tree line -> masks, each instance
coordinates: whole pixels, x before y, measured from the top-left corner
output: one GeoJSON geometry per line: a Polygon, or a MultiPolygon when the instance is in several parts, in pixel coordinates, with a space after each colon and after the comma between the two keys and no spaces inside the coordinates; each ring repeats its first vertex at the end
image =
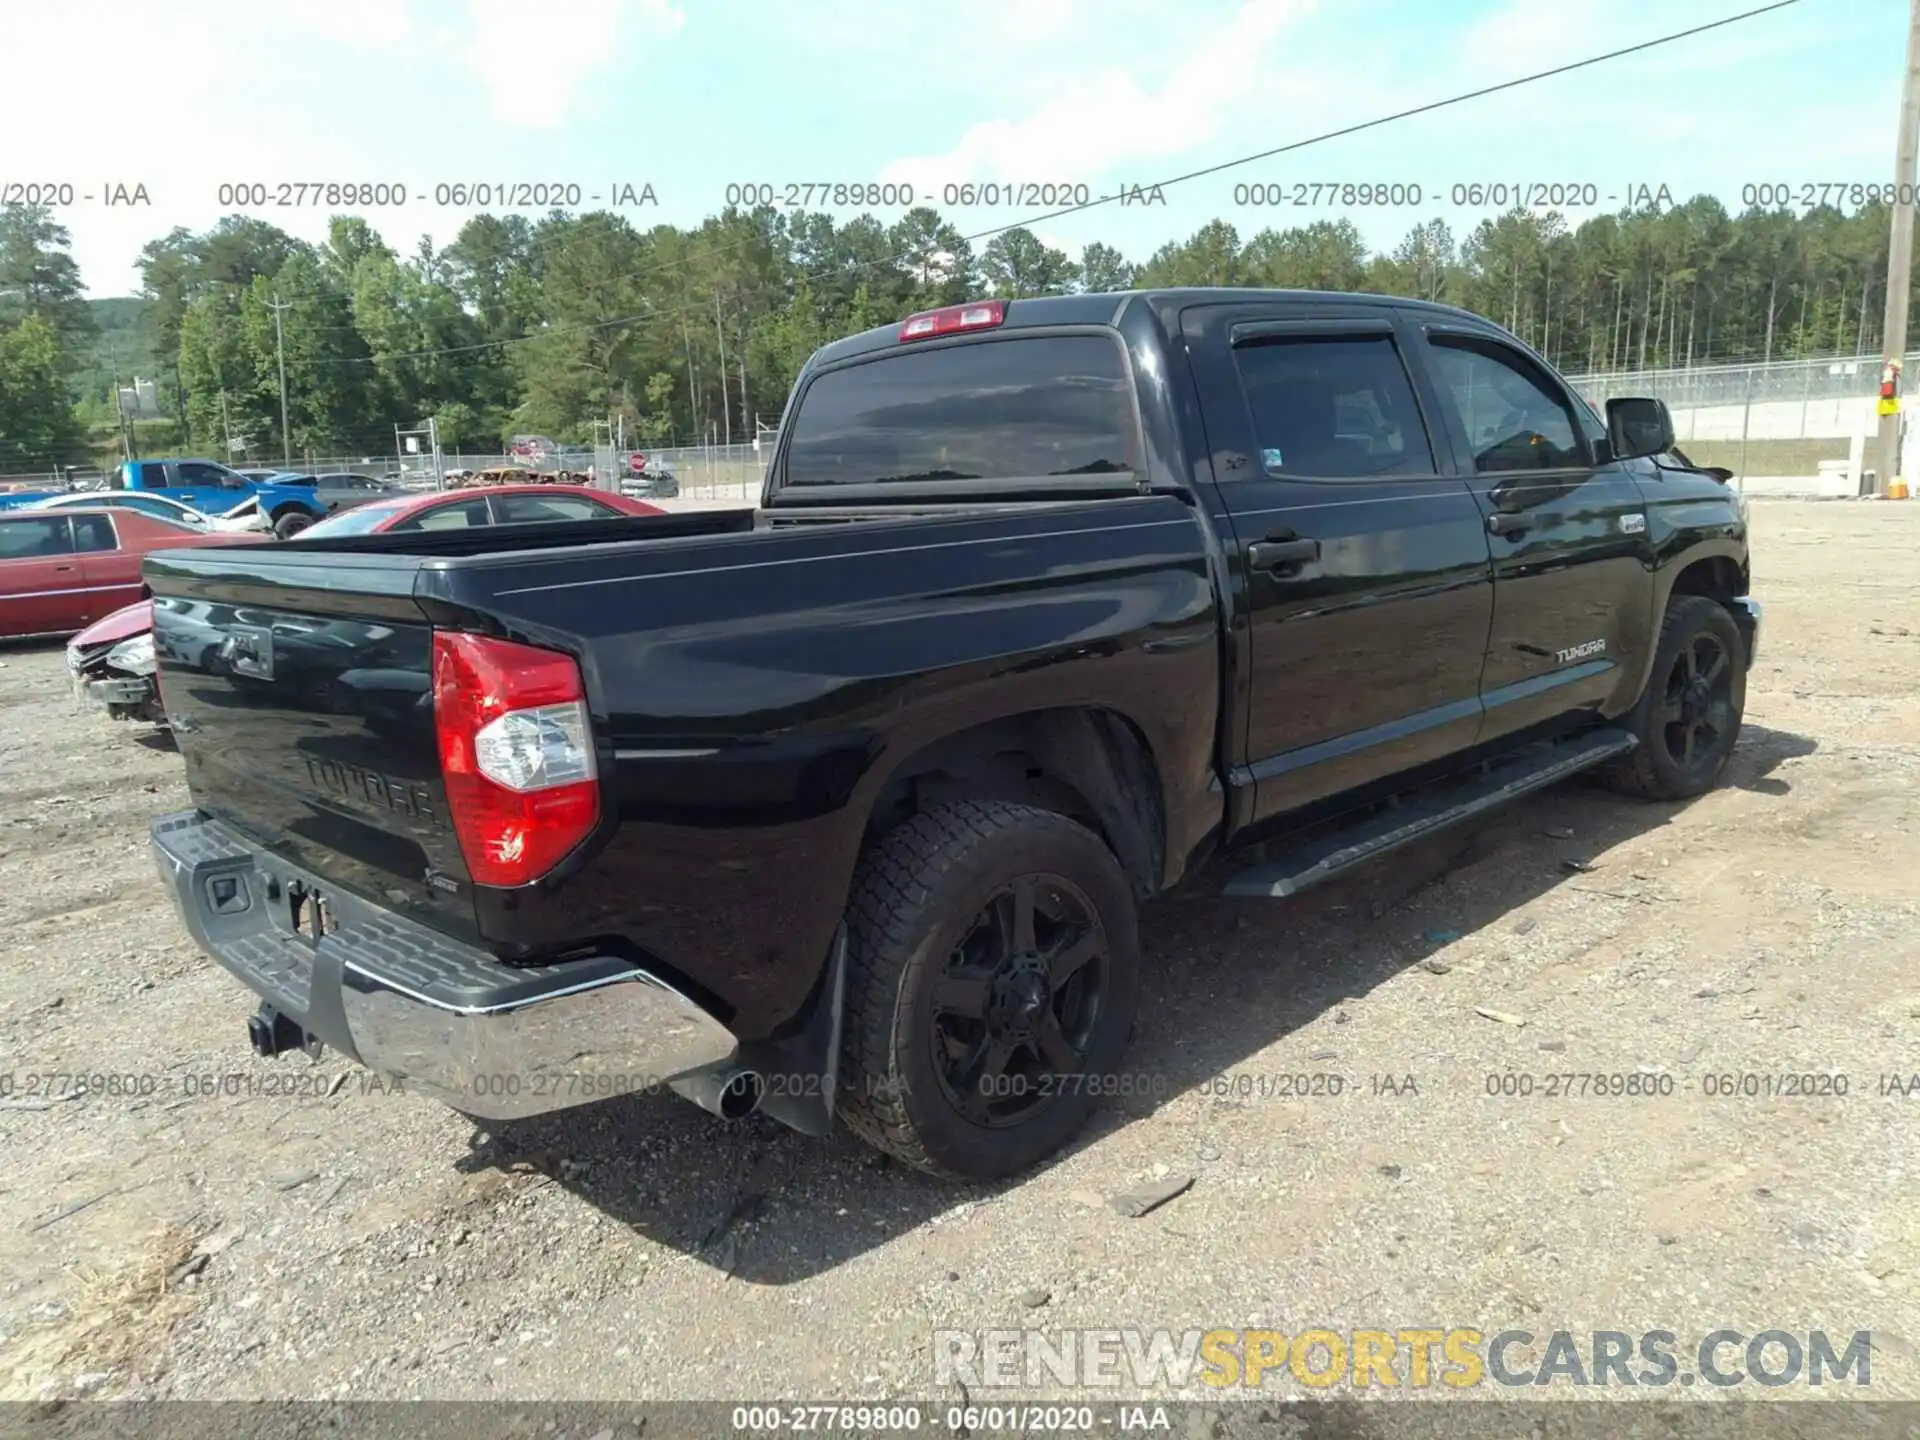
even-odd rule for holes
{"type": "Polygon", "coordinates": [[[1019,227],[974,247],[952,222],[923,207],[896,220],[732,208],[693,227],[637,229],[617,214],[477,215],[443,248],[424,237],[402,254],[361,217],[334,217],[324,243],[307,243],[258,218],[232,215],[202,233],[178,227],[143,247],[140,297],[86,301],[67,232],[46,209],[0,210],[0,472],[44,470],[120,446],[116,388],[136,375],[157,381],[169,444],[221,454],[235,435],[267,457],[281,452],[280,366],[284,347],[289,440],[301,454],[389,454],[395,426],[435,420],[446,450],[495,451],[516,432],[587,443],[597,422],[616,421],[637,445],[751,439],[757,422],[775,421],[799,366],[822,342],[921,310],[965,300],[1172,285],[1275,286],[1406,295],[1459,305],[1505,324],[1568,373],[1879,351],[1890,215],[1887,208],[1729,211],[1706,195],[1571,222],[1561,213],[1517,210],[1485,219],[1460,238],[1440,219],[1416,225],[1387,253],[1371,253],[1348,218],[1250,234],[1218,218],[1137,261],[1100,242],[1072,257],[1019,227]]]}

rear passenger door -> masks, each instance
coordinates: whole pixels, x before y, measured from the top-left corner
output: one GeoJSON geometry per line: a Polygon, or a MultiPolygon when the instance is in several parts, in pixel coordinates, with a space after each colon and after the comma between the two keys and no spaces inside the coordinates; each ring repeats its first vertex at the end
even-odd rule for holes
{"type": "Polygon", "coordinates": [[[1632,705],[1652,633],[1653,561],[1644,497],[1630,467],[1606,460],[1596,428],[1582,423],[1583,411],[1544,362],[1492,327],[1422,320],[1408,312],[1432,376],[1458,468],[1481,506],[1493,554],[1494,610],[1482,684],[1484,742],[1594,713],[1612,715],[1632,705]]]}
{"type": "Polygon", "coordinates": [[[1479,681],[1493,604],[1487,533],[1473,494],[1445,463],[1436,420],[1411,377],[1390,306],[1276,301],[1270,304],[1197,306],[1182,312],[1182,327],[1196,378],[1213,470],[1234,541],[1237,608],[1249,627],[1243,754],[1255,788],[1252,820],[1267,819],[1448,755],[1473,743],[1480,726],[1479,681]]]}
{"type": "MultiPolygon", "coordinates": [[[[124,550],[113,519],[105,514],[82,514],[71,517],[76,548],[85,585],[85,619],[90,623],[140,599],[142,590],[141,555],[124,550]]],[[[181,527],[182,539],[190,539],[193,532],[181,527]]]]}
{"type": "Polygon", "coordinates": [[[73,631],[85,627],[85,584],[73,546],[69,516],[52,514],[0,519],[0,636],[19,636],[73,631]]]}
{"type": "Polygon", "coordinates": [[[208,514],[221,514],[245,497],[237,487],[227,488],[231,473],[207,462],[181,461],[174,465],[174,485],[168,492],[170,496],[208,514]]]}

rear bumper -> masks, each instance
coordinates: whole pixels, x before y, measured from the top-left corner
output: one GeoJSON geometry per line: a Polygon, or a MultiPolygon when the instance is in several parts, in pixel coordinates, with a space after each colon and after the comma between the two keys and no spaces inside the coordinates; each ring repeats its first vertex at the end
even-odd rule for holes
{"type": "Polygon", "coordinates": [[[595,956],[542,967],[507,967],[485,952],[333,888],[319,878],[262,853],[230,828],[195,811],[156,820],[151,833],[155,861],[190,934],[211,957],[308,1034],[368,1067],[468,1114],[487,1119],[515,1119],[617,1095],[653,1091],[680,1076],[727,1061],[739,1047],[720,1021],[661,979],[621,959],[595,956]],[[294,931],[289,896],[303,889],[325,895],[334,928],[316,942],[294,931]]]}
{"type": "Polygon", "coordinates": [[[1737,627],[1741,632],[1745,646],[1747,666],[1751,669],[1756,653],[1763,621],[1763,608],[1760,603],[1748,597],[1740,597],[1728,603],[1737,627]]]}

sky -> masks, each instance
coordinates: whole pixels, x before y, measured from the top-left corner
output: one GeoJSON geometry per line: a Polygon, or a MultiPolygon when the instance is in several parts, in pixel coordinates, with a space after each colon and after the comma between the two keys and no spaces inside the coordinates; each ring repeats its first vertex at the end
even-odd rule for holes
{"type": "MultiPolygon", "coordinates": [[[[177,225],[198,231],[239,210],[309,239],[325,238],[327,206],[221,203],[220,187],[335,182],[404,186],[406,204],[353,207],[404,253],[424,234],[444,245],[481,205],[441,186],[578,185],[581,209],[616,208],[637,225],[693,225],[724,207],[728,187],[855,183],[907,187],[972,235],[1022,222],[1071,255],[1098,239],[1136,260],[1218,218],[1242,233],[1348,217],[1377,250],[1436,215],[1462,234],[1500,206],[1455,202],[1454,186],[1589,186],[1598,206],[1561,206],[1571,220],[1618,208],[1636,190],[1715,194],[1737,211],[1746,186],[1891,181],[1908,0],[1804,0],[1726,29],[1163,188],[1154,183],[1734,14],[1765,0],[1033,0],[312,0],[0,0],[0,48],[10,56],[0,97],[0,185],[72,185],[74,202],[56,209],[92,296],[137,293],[139,247],[177,225]],[[948,185],[1066,185],[1066,200],[1123,193],[1132,200],[1050,218],[1060,203],[945,204],[948,185]],[[1293,204],[1295,185],[1381,185],[1386,205],[1293,204]],[[107,204],[141,186],[148,204],[107,204]]],[[[849,206],[891,221],[904,206],[849,206]]]]}

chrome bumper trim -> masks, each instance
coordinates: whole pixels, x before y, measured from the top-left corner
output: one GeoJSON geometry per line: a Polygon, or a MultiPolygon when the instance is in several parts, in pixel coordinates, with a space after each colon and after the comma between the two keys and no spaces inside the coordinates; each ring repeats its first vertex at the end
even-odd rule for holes
{"type": "Polygon", "coordinates": [[[660,1092],[675,1078],[731,1059],[739,1048],[734,1036],[704,1008],[657,976],[617,958],[594,956],[544,967],[515,967],[263,853],[231,828],[194,811],[156,820],[151,841],[157,867],[190,934],[213,959],[311,1035],[385,1076],[475,1117],[494,1120],[521,1118],[623,1094],[660,1092]],[[294,934],[284,895],[293,880],[325,894],[337,928],[316,942],[294,934]],[[217,907],[213,882],[237,882],[217,907]]]}

